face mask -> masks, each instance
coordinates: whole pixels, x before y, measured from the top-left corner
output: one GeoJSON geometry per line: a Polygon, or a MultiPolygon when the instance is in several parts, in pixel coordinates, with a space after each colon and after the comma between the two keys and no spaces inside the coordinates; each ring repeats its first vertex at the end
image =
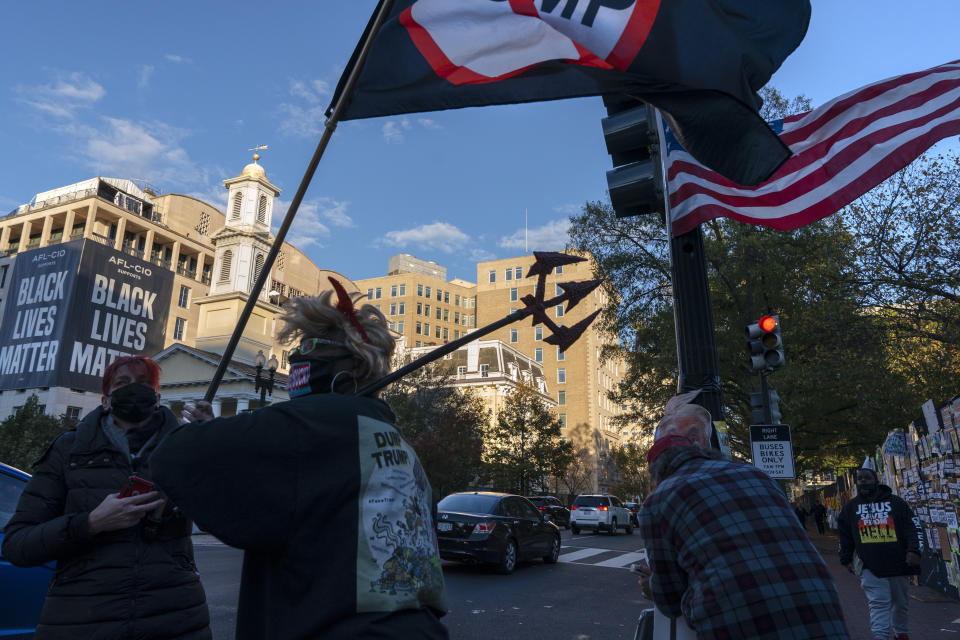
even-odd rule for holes
{"type": "Polygon", "coordinates": [[[151,416],[156,407],[158,399],[155,390],[151,387],[141,383],[132,383],[114,390],[110,397],[110,411],[115,417],[125,421],[136,423],[142,422],[151,416]]]}
{"type": "Polygon", "coordinates": [[[870,482],[872,483],[857,483],[858,494],[863,496],[868,497],[872,496],[875,492],[878,484],[870,482]]]}
{"type": "Polygon", "coordinates": [[[318,357],[314,358],[292,357],[290,359],[292,365],[286,386],[288,394],[291,398],[309,394],[330,393],[337,375],[349,378],[349,374],[344,373],[334,374],[335,365],[338,361],[350,358],[353,356],[339,356],[341,357],[324,358],[318,357]]]}

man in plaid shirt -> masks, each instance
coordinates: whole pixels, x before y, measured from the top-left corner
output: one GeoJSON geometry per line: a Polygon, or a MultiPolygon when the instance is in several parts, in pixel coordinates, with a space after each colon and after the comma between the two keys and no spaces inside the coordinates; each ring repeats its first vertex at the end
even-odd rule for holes
{"type": "Polygon", "coordinates": [[[656,490],[649,496],[638,518],[652,573],[642,579],[645,594],[669,617],[684,617],[699,638],[715,640],[784,639],[811,640],[818,639],[849,640],[835,584],[824,562],[798,522],[784,494],[767,475],[750,465],[720,460],[709,450],[710,416],[704,408],[689,403],[697,392],[672,399],[657,430],[648,459],[656,490]]]}

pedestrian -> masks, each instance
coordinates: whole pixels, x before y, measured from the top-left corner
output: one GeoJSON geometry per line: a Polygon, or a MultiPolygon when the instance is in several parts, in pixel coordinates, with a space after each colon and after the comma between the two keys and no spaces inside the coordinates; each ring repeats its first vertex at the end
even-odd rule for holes
{"type": "Polygon", "coordinates": [[[826,508],[818,501],[811,511],[819,534],[824,536],[825,532],[825,525],[827,514],[826,508]]]}
{"type": "Polygon", "coordinates": [[[235,635],[239,640],[320,638],[447,639],[447,630],[439,620],[446,610],[443,578],[431,512],[431,487],[416,454],[394,424],[395,416],[379,398],[355,395],[357,390],[388,373],[395,342],[382,313],[371,304],[355,310],[350,295],[334,280],[339,302],[333,304],[331,292],[289,300],[280,340],[299,344],[290,357],[292,368],[286,385],[291,399],[232,417],[214,418],[208,402],[184,410],[185,424],[166,438],[154,456],[158,483],[200,526],[228,544],[245,550],[235,635]]]}
{"type": "Polygon", "coordinates": [[[179,423],[171,411],[158,405],[159,365],[142,355],[117,358],[103,373],[101,406],[85,416],[76,428],[59,436],[34,465],[34,471],[6,528],[1,554],[13,564],[26,567],[56,561],[56,567],[34,636],[35,640],[93,638],[114,640],[211,639],[205,594],[194,564],[191,521],[157,490],[121,498],[118,494],[131,474],[150,481],[152,469],[150,456],[159,441],[179,423]]]}
{"type": "Polygon", "coordinates": [[[893,494],[890,487],[880,483],[875,470],[861,467],[856,474],[857,496],[844,507],[838,519],[840,562],[860,577],[861,585],[867,597],[873,634],[876,638],[886,640],[892,630],[897,640],[908,640],[908,575],[919,573],[921,554],[924,544],[922,527],[907,503],[893,494]]]}
{"type": "Polygon", "coordinates": [[[795,518],[787,498],[771,478],[752,465],[726,461],[710,449],[711,416],[705,408],[690,403],[699,391],[676,396],[668,403],[647,459],[654,490],[639,513],[640,529],[652,570],[641,579],[641,587],[662,613],[673,618],[683,617],[698,638],[717,640],[815,639],[848,640],[837,590],[827,566],[795,518]]]}
{"type": "Polygon", "coordinates": [[[796,517],[805,530],[806,528],[806,520],[808,513],[802,505],[798,504],[794,510],[796,517]]]}

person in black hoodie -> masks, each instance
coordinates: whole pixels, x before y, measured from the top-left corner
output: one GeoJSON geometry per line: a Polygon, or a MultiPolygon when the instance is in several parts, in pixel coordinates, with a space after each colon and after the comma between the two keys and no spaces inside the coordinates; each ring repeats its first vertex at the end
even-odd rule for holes
{"type": "Polygon", "coordinates": [[[180,423],[168,409],[158,406],[159,366],[147,357],[129,356],[116,359],[104,371],[102,406],[87,415],[75,429],[60,435],[34,465],[34,474],[23,491],[15,513],[6,527],[1,554],[17,566],[33,566],[56,560],[56,568],[34,636],[35,640],[98,638],[106,640],[209,640],[211,636],[206,598],[195,567],[191,539],[192,523],[156,490],[124,498],[117,495],[131,474],[151,479],[150,455],[161,438],[180,423]]]}
{"type": "Polygon", "coordinates": [[[183,410],[186,423],[163,440],[153,457],[157,484],[204,529],[228,544],[245,550],[236,626],[237,639],[363,639],[444,640],[449,634],[438,618],[446,613],[443,578],[431,511],[431,488],[414,450],[401,436],[390,408],[379,398],[355,395],[357,390],[388,373],[395,342],[382,313],[369,303],[356,311],[348,293],[334,280],[340,301],[334,307],[329,290],[317,297],[300,297],[289,301],[280,340],[300,342],[289,358],[292,366],[287,383],[290,400],[231,417],[214,418],[208,402],[183,410]]]}
{"type": "Polygon", "coordinates": [[[892,627],[896,640],[908,640],[908,617],[907,576],[918,572],[923,546],[923,530],[907,503],[892,494],[891,488],[880,482],[874,469],[862,468],[857,471],[856,478],[858,495],[845,506],[838,519],[840,562],[850,570],[859,574],[868,600],[872,632],[876,638],[886,640],[892,627]]]}

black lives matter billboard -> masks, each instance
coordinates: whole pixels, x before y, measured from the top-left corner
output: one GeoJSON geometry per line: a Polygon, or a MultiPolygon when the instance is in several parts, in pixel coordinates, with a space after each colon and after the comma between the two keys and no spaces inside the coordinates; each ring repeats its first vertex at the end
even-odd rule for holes
{"type": "Polygon", "coordinates": [[[89,240],[82,240],[22,253],[16,257],[0,333],[0,390],[60,386],[99,392],[103,369],[121,355],[154,354],[163,348],[165,328],[174,278],[170,271],[89,240]]]}

